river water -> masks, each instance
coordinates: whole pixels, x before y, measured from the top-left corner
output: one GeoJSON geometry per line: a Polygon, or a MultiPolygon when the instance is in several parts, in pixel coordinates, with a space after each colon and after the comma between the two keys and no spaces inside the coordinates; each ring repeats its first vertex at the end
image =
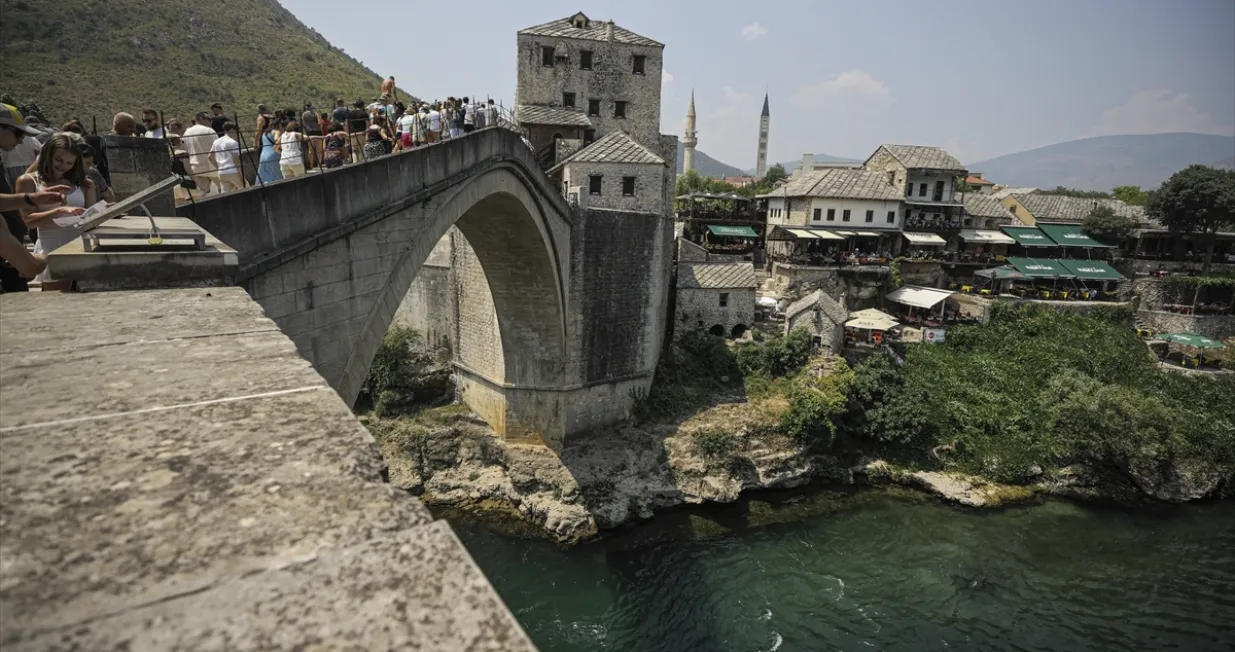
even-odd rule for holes
{"type": "Polygon", "coordinates": [[[642,651],[954,650],[1079,651],[1176,650],[1190,652],[1235,651],[1235,503],[1223,503],[1145,511],[1095,509],[1063,501],[1000,511],[963,510],[901,492],[864,491],[744,500],[730,506],[658,515],[651,523],[600,542],[565,551],[544,540],[499,534],[471,520],[448,515],[467,547],[542,652],[603,650],[642,651]]]}

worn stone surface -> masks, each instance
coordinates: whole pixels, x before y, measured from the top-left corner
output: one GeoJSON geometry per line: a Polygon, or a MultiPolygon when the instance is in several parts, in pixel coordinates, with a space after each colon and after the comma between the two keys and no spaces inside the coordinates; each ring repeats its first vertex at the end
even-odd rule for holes
{"type": "Polygon", "coordinates": [[[418,501],[382,481],[384,464],[372,438],[337,395],[239,287],[218,289],[88,294],[8,294],[0,297],[0,530],[4,551],[0,572],[0,647],[19,649],[395,649],[532,649],[527,639],[444,523],[436,523],[418,501]]]}

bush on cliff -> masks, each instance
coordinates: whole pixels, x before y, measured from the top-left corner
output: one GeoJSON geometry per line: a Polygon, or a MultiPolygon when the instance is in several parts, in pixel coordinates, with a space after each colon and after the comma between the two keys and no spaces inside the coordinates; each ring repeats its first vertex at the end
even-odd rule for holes
{"type": "Polygon", "coordinates": [[[673,345],[665,349],[657,365],[654,381],[648,393],[636,393],[632,413],[637,422],[644,423],[680,417],[712,403],[716,395],[733,392],[741,388],[741,373],[733,354],[723,338],[704,334],[686,333],[673,345]]]}
{"type": "Polygon", "coordinates": [[[891,459],[915,457],[930,447],[934,439],[932,425],[928,419],[926,405],[928,397],[921,387],[907,384],[904,377],[887,356],[877,355],[866,359],[854,369],[843,416],[838,423],[841,435],[840,445],[844,448],[872,453],[891,459]]]}
{"type": "MultiPolygon", "coordinates": [[[[963,470],[1001,481],[1019,481],[1040,470],[1080,460],[1126,470],[1129,464],[1169,463],[1179,459],[1217,468],[1235,467],[1235,379],[1174,376],[1158,369],[1142,343],[1131,330],[1102,319],[1060,313],[1035,307],[997,309],[989,325],[953,328],[944,344],[912,346],[906,354],[903,391],[920,392],[934,443],[954,450],[944,458],[963,470]]],[[[924,453],[931,441],[922,441],[924,453]]]]}

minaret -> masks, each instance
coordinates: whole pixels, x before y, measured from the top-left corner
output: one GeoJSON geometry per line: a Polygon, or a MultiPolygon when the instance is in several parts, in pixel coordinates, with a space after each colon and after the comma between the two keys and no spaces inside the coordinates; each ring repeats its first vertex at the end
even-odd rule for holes
{"type": "Polygon", "coordinates": [[[760,120],[759,141],[757,154],[756,177],[761,180],[766,174],[767,170],[767,154],[768,140],[770,116],[769,111],[768,96],[765,92],[765,97],[760,120]]]}
{"type": "Polygon", "coordinates": [[[690,102],[686,116],[685,129],[685,134],[683,140],[683,173],[686,173],[694,169],[694,159],[695,147],[697,143],[695,102],[692,88],[690,102]]]}

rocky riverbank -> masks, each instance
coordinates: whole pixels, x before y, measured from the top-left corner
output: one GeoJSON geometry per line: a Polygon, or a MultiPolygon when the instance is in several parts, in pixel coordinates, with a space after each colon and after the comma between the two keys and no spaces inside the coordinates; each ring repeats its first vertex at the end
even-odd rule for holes
{"type": "Polygon", "coordinates": [[[602,431],[571,441],[560,456],[540,445],[505,442],[461,405],[428,409],[413,417],[390,419],[365,418],[388,463],[390,483],[419,495],[430,506],[460,509],[498,518],[515,517],[542,529],[550,537],[567,545],[589,540],[608,530],[650,518],[655,512],[683,505],[734,502],[742,492],[799,487],[811,483],[839,485],[894,484],[922,490],[959,505],[980,508],[1030,502],[1051,496],[1122,503],[1183,502],[1213,496],[1231,480],[1214,473],[1197,473],[1169,467],[1104,473],[1079,464],[1038,474],[1022,484],[1000,484],[962,473],[904,468],[884,461],[859,458],[848,460],[812,453],[803,445],[765,429],[766,412],[778,406],[759,402],[718,404],[676,425],[629,426],[602,431]]]}

